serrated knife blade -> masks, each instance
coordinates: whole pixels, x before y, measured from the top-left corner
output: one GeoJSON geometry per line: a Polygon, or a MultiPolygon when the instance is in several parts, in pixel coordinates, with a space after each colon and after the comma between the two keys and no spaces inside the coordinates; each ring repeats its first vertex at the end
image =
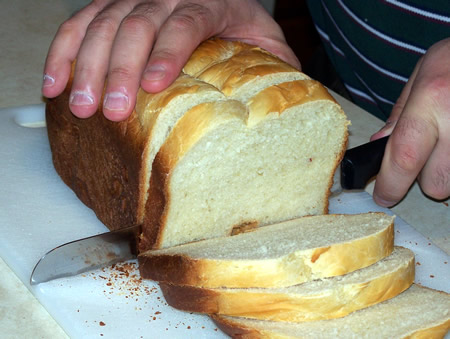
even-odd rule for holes
{"type": "Polygon", "coordinates": [[[136,258],[137,254],[136,244],[137,236],[140,230],[140,226],[133,226],[119,230],[100,234],[69,242],[53,249],[48,252],[38,261],[33,270],[30,279],[30,284],[34,285],[56,279],[75,275],[119,262],[136,258]]]}

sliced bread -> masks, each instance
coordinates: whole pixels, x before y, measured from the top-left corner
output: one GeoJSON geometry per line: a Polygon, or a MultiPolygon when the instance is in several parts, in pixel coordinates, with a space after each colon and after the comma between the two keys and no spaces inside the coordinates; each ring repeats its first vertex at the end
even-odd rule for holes
{"type": "Polygon", "coordinates": [[[408,289],[396,297],[370,307],[352,313],[342,318],[299,323],[292,323],[268,321],[218,315],[212,315],[213,319],[222,330],[233,338],[257,339],[262,338],[289,338],[340,339],[362,338],[385,339],[416,338],[443,338],[450,328],[450,295],[446,293],[419,286],[414,284],[408,289]]]}
{"type": "Polygon", "coordinates": [[[141,171],[142,178],[140,179],[142,184],[138,212],[138,221],[142,224],[145,211],[145,206],[148,196],[152,164],[158,151],[167,138],[176,122],[188,111],[195,106],[203,103],[212,102],[218,102],[226,100],[224,94],[211,85],[185,74],[181,74],[169,88],[157,94],[150,95],[141,89],[138,93],[136,108],[136,113],[142,128],[142,132],[146,137],[147,142],[145,144],[142,156],[142,161],[147,167],[141,171]]]}
{"type": "Polygon", "coordinates": [[[65,182],[88,207],[92,208],[102,222],[112,230],[134,225],[142,225],[142,232],[139,238],[139,251],[168,247],[211,237],[231,235],[236,229],[266,225],[309,215],[328,213],[328,201],[334,173],[346,149],[348,120],[340,107],[323,86],[264,50],[243,43],[213,39],[201,44],[189,60],[184,73],[166,90],[157,94],[150,94],[140,89],[134,113],[127,120],[118,123],[109,121],[103,117],[102,108],[90,119],[77,119],[69,111],[70,80],[65,92],[56,98],[48,100],[46,114],[48,135],[55,168],[65,182]]]}
{"type": "Polygon", "coordinates": [[[209,239],[164,249],[148,251],[139,255],[139,267],[143,278],[175,284],[202,287],[285,287],[316,279],[345,274],[370,265],[389,255],[393,249],[393,217],[383,213],[367,213],[354,215],[332,215],[310,216],[256,229],[254,231],[231,236],[209,239]]]}
{"type": "Polygon", "coordinates": [[[140,243],[154,244],[159,249],[197,240],[228,235],[236,228],[247,225],[262,226],[307,215],[325,214],[328,208],[328,196],[332,181],[330,175],[336,168],[345,134],[345,116],[339,116],[339,107],[325,100],[318,100],[326,94],[323,87],[306,80],[290,82],[268,88],[257,94],[236,119],[219,124],[211,122],[228,119],[229,111],[236,107],[236,101],[227,101],[229,108],[226,104],[214,105],[199,105],[186,112],[177,122],[159,151],[153,164],[147,211],[144,220],[145,227],[140,243]],[[164,202],[157,206],[156,201],[164,202]]]}
{"type": "Polygon", "coordinates": [[[294,322],[310,321],[343,317],[352,312],[372,305],[394,297],[408,288],[414,281],[415,266],[414,261],[414,254],[411,250],[397,246],[391,255],[368,267],[341,276],[326,278],[284,288],[220,288],[214,289],[175,285],[164,283],[159,283],[166,301],[171,306],[184,311],[235,316],[266,320],[294,322]]]}

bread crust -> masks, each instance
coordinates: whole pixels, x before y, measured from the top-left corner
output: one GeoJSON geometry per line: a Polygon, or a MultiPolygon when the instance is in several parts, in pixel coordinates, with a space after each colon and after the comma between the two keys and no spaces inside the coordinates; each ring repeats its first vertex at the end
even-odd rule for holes
{"type": "Polygon", "coordinates": [[[445,337],[449,330],[450,326],[450,320],[447,321],[441,324],[424,329],[418,331],[409,336],[406,336],[405,339],[441,339],[445,337]]]}
{"type": "MultiPolygon", "coordinates": [[[[303,338],[306,339],[308,337],[299,335],[297,336],[287,336],[272,332],[246,326],[244,324],[232,321],[219,315],[210,314],[211,318],[221,331],[233,338],[240,339],[299,339],[303,338]]],[[[450,320],[441,324],[427,328],[419,330],[409,335],[403,336],[403,339],[443,339],[448,332],[450,327],[450,320]]]]}
{"type": "MultiPolygon", "coordinates": [[[[297,336],[287,336],[272,332],[246,326],[244,324],[231,321],[218,315],[211,314],[210,316],[219,329],[231,337],[238,339],[300,339],[302,338],[307,339],[307,337],[300,334],[297,336]]],[[[403,339],[443,339],[447,333],[450,327],[450,321],[443,322],[444,323],[424,329],[419,330],[412,334],[404,336],[403,339]]]]}
{"type": "Polygon", "coordinates": [[[230,321],[229,319],[215,314],[210,314],[211,318],[221,331],[228,335],[232,338],[241,339],[292,339],[292,337],[279,335],[275,333],[268,332],[263,330],[246,326],[242,323],[230,321]]]}
{"type": "Polygon", "coordinates": [[[167,254],[150,251],[143,253],[138,257],[141,276],[146,279],[169,283],[175,285],[186,285],[200,287],[218,288],[223,287],[233,288],[260,287],[277,287],[290,286],[315,279],[345,274],[370,265],[391,254],[393,248],[394,226],[393,221],[388,227],[376,233],[361,238],[346,242],[333,244],[329,246],[304,250],[298,250],[274,259],[246,260],[218,259],[210,259],[206,258],[196,259],[183,254],[167,254]]]}
{"type": "Polygon", "coordinates": [[[166,301],[171,306],[184,311],[212,314],[219,314],[265,320],[295,322],[329,319],[342,317],[352,312],[372,305],[394,297],[410,287],[414,280],[415,267],[414,262],[414,256],[411,251],[409,256],[394,270],[367,280],[345,284],[336,284],[332,290],[329,286],[325,289],[307,293],[286,288],[282,289],[211,289],[160,283],[160,286],[166,301]]]}
{"type": "Polygon", "coordinates": [[[222,331],[234,338],[249,338],[253,339],[266,338],[312,338],[318,336],[325,338],[342,338],[346,328],[352,332],[353,325],[356,328],[352,334],[347,333],[347,336],[358,337],[363,333],[369,338],[385,338],[390,337],[409,339],[426,338],[439,339],[444,337],[450,328],[450,320],[447,313],[441,314],[437,313],[433,315],[434,319],[424,324],[420,319],[421,313],[408,311],[408,303],[402,302],[396,303],[396,299],[407,295],[413,298],[416,307],[423,305],[423,310],[432,312],[434,303],[438,303],[439,295],[444,300],[438,309],[443,309],[444,305],[448,305],[449,295],[444,292],[413,284],[409,289],[405,291],[399,296],[385,302],[356,312],[340,319],[321,321],[309,323],[296,324],[265,321],[248,319],[214,314],[210,314],[211,318],[222,331]],[[377,322],[377,316],[371,311],[372,307],[380,310],[379,306],[383,307],[383,313],[388,315],[392,313],[392,320],[399,323],[399,328],[393,327],[390,336],[384,331],[392,327],[385,327],[391,324],[377,322]],[[423,299],[421,290],[434,294],[433,304],[429,304],[427,300],[423,299]],[[413,322],[405,317],[416,319],[420,323],[413,322]],[[402,321],[408,321],[408,325],[403,326],[402,321]],[[363,324],[363,316],[368,322],[363,324]],[[338,330],[343,326],[343,334],[338,330]],[[385,308],[384,303],[391,305],[385,308]],[[347,316],[352,320],[346,320],[347,316]],[[312,332],[308,329],[313,328],[312,332]]]}
{"type": "Polygon", "coordinates": [[[140,177],[142,168],[141,155],[146,141],[141,132],[141,127],[134,114],[126,121],[117,123],[107,120],[101,113],[101,107],[95,115],[87,119],[79,119],[70,112],[68,105],[71,81],[65,91],[59,96],[53,99],[48,99],[46,107],[46,123],[54,167],[62,179],[75,193],[81,201],[95,212],[97,216],[109,229],[114,230],[140,224],[138,218],[138,200],[142,193],[140,177]]]}

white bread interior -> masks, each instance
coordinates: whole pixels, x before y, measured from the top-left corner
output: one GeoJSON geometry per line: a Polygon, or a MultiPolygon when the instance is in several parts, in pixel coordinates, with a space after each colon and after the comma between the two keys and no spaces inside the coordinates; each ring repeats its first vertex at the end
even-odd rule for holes
{"type": "Polygon", "coordinates": [[[367,213],[354,215],[325,215],[305,217],[256,229],[251,232],[243,233],[233,236],[214,238],[163,249],[147,251],[138,255],[141,277],[174,284],[202,287],[281,287],[293,285],[316,279],[345,274],[370,265],[389,255],[393,249],[393,217],[383,213],[367,213]]]}
{"type": "Polygon", "coordinates": [[[141,131],[147,136],[147,143],[142,156],[143,162],[147,167],[141,171],[142,175],[142,190],[146,194],[141,194],[139,204],[139,223],[142,223],[145,212],[145,205],[147,201],[149,188],[152,165],[156,155],[160,148],[167,138],[176,122],[182,117],[184,113],[193,107],[203,103],[226,100],[224,94],[211,85],[185,74],[181,74],[167,89],[159,93],[151,95],[140,89],[137,97],[136,112],[141,125],[145,130],[141,131]]]}
{"type": "Polygon", "coordinates": [[[171,306],[184,311],[235,316],[265,320],[295,322],[310,321],[343,317],[350,313],[394,297],[411,286],[414,281],[415,269],[414,254],[411,250],[397,246],[391,255],[370,266],[355,271],[345,275],[315,280],[301,284],[280,288],[222,288],[212,289],[159,283],[166,301],[171,306]]]}
{"type": "MultiPolygon", "coordinates": [[[[165,225],[158,240],[160,247],[170,247],[181,243],[231,234],[235,227],[251,224],[262,226],[306,215],[322,214],[327,211],[329,187],[333,184],[331,175],[338,164],[333,160],[339,158],[342,151],[342,144],[338,145],[334,140],[341,140],[345,132],[345,119],[338,106],[325,100],[319,100],[298,104],[306,97],[310,98],[322,91],[322,87],[311,85],[307,83],[295,82],[271,87],[258,94],[254,101],[250,102],[248,111],[244,109],[240,115],[234,114],[238,119],[210,126],[206,123],[212,113],[217,121],[229,114],[227,106],[220,104],[220,109],[215,109],[215,104],[200,106],[186,112],[173,128],[171,133],[160,150],[158,160],[164,168],[166,181],[161,187],[170,203],[166,205],[159,218],[165,225]],[[269,96],[272,103],[266,103],[269,96]]],[[[148,214],[148,223],[157,222],[158,215],[148,214]]]]}
{"type": "Polygon", "coordinates": [[[236,99],[243,104],[241,119],[212,127],[205,124],[211,112],[216,112],[215,120],[220,119],[220,114],[228,115],[227,106],[221,105],[220,112],[211,105],[195,107],[185,112],[176,123],[160,148],[152,169],[157,172],[148,185],[155,185],[148,193],[150,201],[159,200],[166,202],[159,209],[148,206],[144,220],[144,231],[140,239],[141,247],[163,248],[202,239],[232,234],[236,228],[262,226],[306,215],[325,214],[328,210],[328,198],[334,172],[346,147],[348,122],[343,112],[323,86],[272,55],[258,48],[237,42],[217,40],[209,40],[199,46],[184,68],[184,72],[213,86],[230,99],[236,99]]]}
{"type": "Polygon", "coordinates": [[[450,294],[430,289],[413,284],[410,288],[396,297],[375,305],[352,313],[343,318],[297,323],[292,323],[268,321],[217,315],[212,316],[214,320],[223,331],[234,338],[256,339],[269,338],[296,338],[349,339],[353,338],[388,339],[413,338],[443,338],[450,328],[450,294]]]}

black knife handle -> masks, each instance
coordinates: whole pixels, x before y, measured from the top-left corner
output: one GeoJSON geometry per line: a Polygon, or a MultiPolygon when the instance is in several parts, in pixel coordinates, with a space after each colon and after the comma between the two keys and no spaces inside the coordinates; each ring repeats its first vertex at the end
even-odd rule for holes
{"type": "Polygon", "coordinates": [[[384,154],[388,138],[388,136],[376,140],[351,149],[347,150],[341,163],[341,185],[343,189],[363,189],[369,180],[379,172],[384,154]]]}

